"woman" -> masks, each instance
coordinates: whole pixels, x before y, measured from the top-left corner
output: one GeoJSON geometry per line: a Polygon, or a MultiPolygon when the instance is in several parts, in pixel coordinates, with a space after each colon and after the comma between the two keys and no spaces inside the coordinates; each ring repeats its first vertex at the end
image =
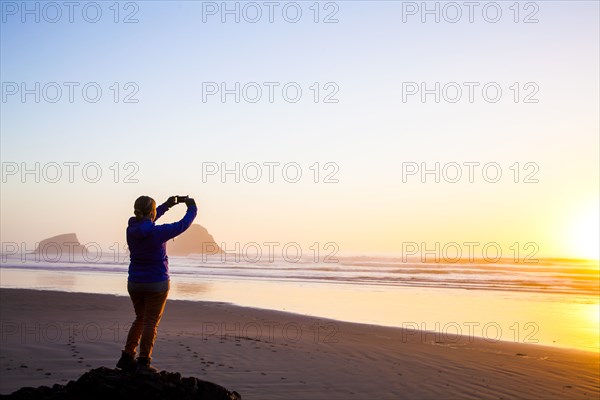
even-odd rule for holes
{"type": "Polygon", "coordinates": [[[134,211],[135,217],[130,217],[126,233],[130,254],[130,261],[128,277],[128,292],[133,303],[136,317],[129,331],[126,344],[119,361],[116,366],[125,370],[136,370],[142,372],[158,372],[158,370],[150,365],[152,352],[158,325],[162,316],[170,286],[168,270],[168,257],[166,253],[166,242],[184,232],[191,225],[197,214],[197,208],[195,202],[192,198],[186,198],[187,211],[184,217],[179,221],[171,224],[155,225],[155,221],[163,215],[168,209],[177,204],[178,197],[171,196],[166,202],[158,207],[153,199],[147,196],[141,196],[134,202],[134,211]],[[138,344],[140,348],[137,361],[135,357],[138,344]]]}

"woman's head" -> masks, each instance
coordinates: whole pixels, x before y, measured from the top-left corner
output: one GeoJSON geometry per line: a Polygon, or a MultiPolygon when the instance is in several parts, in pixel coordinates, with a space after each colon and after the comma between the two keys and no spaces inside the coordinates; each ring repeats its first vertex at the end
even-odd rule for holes
{"type": "Polygon", "coordinates": [[[134,213],[137,219],[140,220],[146,218],[148,218],[154,221],[156,214],[156,202],[151,197],[143,195],[137,198],[134,204],[134,213]]]}

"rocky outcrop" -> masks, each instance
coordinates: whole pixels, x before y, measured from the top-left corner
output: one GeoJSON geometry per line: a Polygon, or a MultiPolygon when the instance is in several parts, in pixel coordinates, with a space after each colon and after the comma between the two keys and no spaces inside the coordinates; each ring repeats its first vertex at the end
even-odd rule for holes
{"type": "Polygon", "coordinates": [[[195,399],[210,400],[241,400],[241,396],[236,392],[232,392],[219,385],[192,377],[183,377],[178,373],[171,373],[163,371],[158,374],[142,374],[101,367],[84,373],[77,381],[71,381],[64,385],[56,384],[51,387],[43,386],[36,388],[22,388],[15,392],[1,398],[20,400],[119,400],[143,399],[148,400],[160,399],[179,400],[191,400],[195,399]]]}
{"type": "Polygon", "coordinates": [[[198,224],[192,224],[184,233],[172,240],[168,241],[167,248],[169,255],[178,256],[186,256],[192,254],[218,254],[222,252],[220,248],[216,243],[212,235],[202,226],[198,224]]]}
{"type": "MultiPolygon", "coordinates": [[[[220,254],[222,251],[206,228],[198,224],[192,224],[184,233],[174,239],[167,242],[168,254],[175,256],[187,256],[191,254],[220,254]]],[[[68,233],[55,236],[42,240],[36,247],[35,252],[43,255],[45,259],[54,260],[69,260],[87,255],[87,248],[80,243],[75,233],[68,233]]]]}
{"type": "Polygon", "coordinates": [[[81,245],[75,233],[68,233],[55,236],[41,241],[37,246],[35,252],[45,254],[62,254],[66,255],[73,254],[80,255],[87,250],[81,245]]]}

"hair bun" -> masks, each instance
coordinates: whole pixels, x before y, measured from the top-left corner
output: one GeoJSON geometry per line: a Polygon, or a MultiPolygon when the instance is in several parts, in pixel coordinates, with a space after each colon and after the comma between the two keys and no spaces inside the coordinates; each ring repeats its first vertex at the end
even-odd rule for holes
{"type": "Polygon", "coordinates": [[[134,214],[138,220],[147,217],[151,214],[152,210],[155,209],[156,205],[155,201],[151,197],[147,196],[141,196],[134,202],[134,214]]]}

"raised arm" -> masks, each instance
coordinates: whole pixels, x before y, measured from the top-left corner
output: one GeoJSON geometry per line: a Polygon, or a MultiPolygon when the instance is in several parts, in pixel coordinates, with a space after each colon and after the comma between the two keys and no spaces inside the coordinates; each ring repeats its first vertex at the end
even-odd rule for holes
{"type": "Polygon", "coordinates": [[[158,220],[161,216],[173,206],[176,204],[175,196],[171,196],[162,204],[156,208],[156,216],[154,220],[154,221],[158,220]]]}
{"type": "MultiPolygon", "coordinates": [[[[157,236],[160,240],[164,242],[177,236],[187,230],[197,216],[197,207],[193,199],[188,199],[186,202],[187,208],[188,206],[186,213],[183,218],[179,221],[174,223],[159,225],[155,226],[157,236]]],[[[158,213],[158,207],[157,210],[158,213]]]]}

